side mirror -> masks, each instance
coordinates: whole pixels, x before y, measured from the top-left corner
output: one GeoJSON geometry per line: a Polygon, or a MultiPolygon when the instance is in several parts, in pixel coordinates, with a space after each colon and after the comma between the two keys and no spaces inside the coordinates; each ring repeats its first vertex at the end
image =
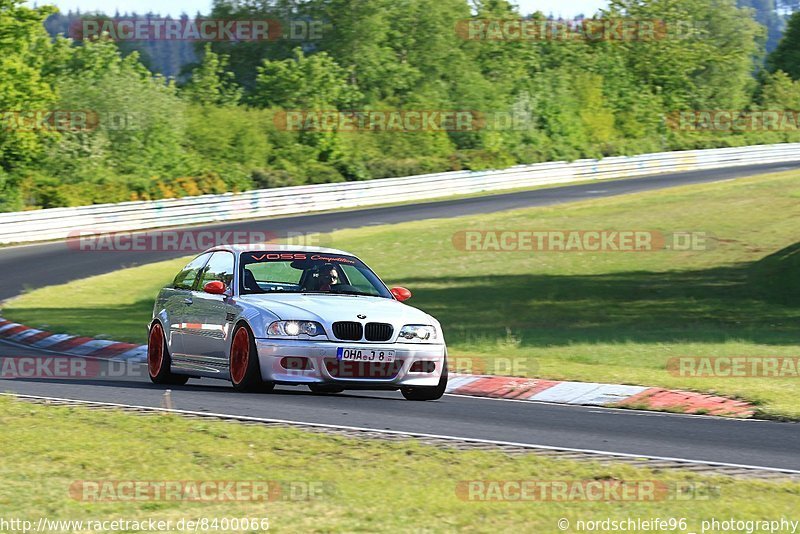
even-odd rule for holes
{"type": "Polygon", "coordinates": [[[403,287],[394,287],[390,290],[395,299],[401,302],[410,299],[412,295],[411,291],[403,287]]]}
{"type": "Polygon", "coordinates": [[[220,281],[211,281],[204,285],[203,289],[206,293],[220,295],[225,293],[226,287],[224,283],[220,281]]]}

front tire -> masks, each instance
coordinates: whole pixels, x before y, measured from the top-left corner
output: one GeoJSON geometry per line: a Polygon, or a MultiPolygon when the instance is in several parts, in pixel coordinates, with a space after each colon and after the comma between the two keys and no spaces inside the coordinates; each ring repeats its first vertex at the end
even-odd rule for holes
{"type": "Polygon", "coordinates": [[[159,322],[155,322],[151,327],[148,339],[148,349],[147,354],[148,374],[152,383],[164,385],[184,385],[190,377],[186,376],[173,374],[171,371],[171,360],[162,326],[159,322]]]}
{"type": "Polygon", "coordinates": [[[448,369],[446,360],[444,360],[442,372],[439,383],[435,386],[402,387],[400,391],[406,400],[417,401],[430,401],[440,399],[445,393],[448,381],[448,369]]]}
{"type": "Polygon", "coordinates": [[[247,324],[240,324],[234,332],[230,351],[229,364],[231,383],[236,391],[247,392],[268,392],[274,388],[274,383],[263,381],[260,370],[255,339],[247,324]]]}

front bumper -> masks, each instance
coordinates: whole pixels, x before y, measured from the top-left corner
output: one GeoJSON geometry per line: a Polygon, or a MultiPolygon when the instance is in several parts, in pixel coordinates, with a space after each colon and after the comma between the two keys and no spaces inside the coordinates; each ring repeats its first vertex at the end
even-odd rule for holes
{"type": "Polygon", "coordinates": [[[356,388],[395,389],[402,386],[437,386],[445,363],[446,345],[393,343],[356,343],[321,341],[255,339],[262,379],[276,383],[297,385],[310,384],[325,384],[356,388]],[[370,350],[395,350],[395,360],[394,364],[360,364],[356,362],[337,362],[336,355],[338,347],[352,347],[370,350]],[[411,367],[416,362],[432,362],[435,366],[432,372],[412,372],[411,367]],[[290,365],[288,369],[283,366],[284,358],[308,358],[307,366],[290,365]]]}

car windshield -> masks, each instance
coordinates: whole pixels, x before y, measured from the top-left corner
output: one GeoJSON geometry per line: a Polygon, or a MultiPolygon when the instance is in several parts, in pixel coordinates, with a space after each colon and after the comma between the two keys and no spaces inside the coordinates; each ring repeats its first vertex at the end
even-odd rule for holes
{"type": "Polygon", "coordinates": [[[282,252],[256,251],[242,253],[240,263],[240,294],[258,294],[280,292],[360,295],[392,298],[391,293],[375,274],[357,258],[347,255],[301,252],[282,252]]]}

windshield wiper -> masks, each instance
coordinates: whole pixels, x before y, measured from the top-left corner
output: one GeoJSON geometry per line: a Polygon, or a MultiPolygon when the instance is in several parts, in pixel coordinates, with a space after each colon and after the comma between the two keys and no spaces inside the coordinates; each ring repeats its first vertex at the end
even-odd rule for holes
{"type": "Polygon", "coordinates": [[[300,293],[307,294],[312,294],[335,295],[360,296],[372,296],[376,297],[380,295],[376,295],[369,293],[360,292],[352,291],[341,291],[331,290],[327,291],[317,290],[305,290],[300,293]]]}

